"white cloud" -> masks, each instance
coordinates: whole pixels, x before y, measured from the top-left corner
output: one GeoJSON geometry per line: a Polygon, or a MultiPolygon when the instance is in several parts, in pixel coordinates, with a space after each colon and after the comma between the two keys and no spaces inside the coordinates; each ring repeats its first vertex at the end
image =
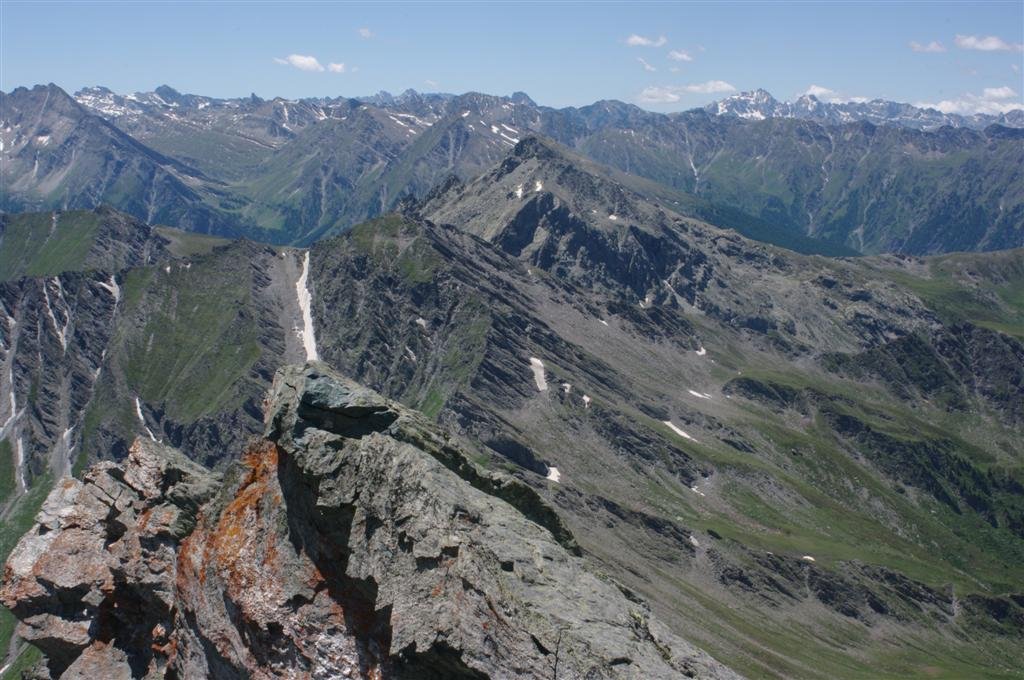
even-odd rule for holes
{"type": "Polygon", "coordinates": [[[837,96],[838,92],[829,88],[814,84],[811,84],[803,94],[813,96],[819,99],[831,99],[837,96]]]}
{"type": "Polygon", "coordinates": [[[910,48],[915,52],[930,53],[938,53],[945,52],[946,48],[939,42],[934,40],[924,44],[912,40],[909,44],[910,48]]]}
{"type": "Polygon", "coordinates": [[[327,67],[328,70],[333,73],[344,73],[346,70],[346,65],[343,63],[329,63],[327,67]]]}
{"type": "Polygon", "coordinates": [[[983,98],[990,100],[999,100],[1012,98],[1017,96],[1017,94],[1011,87],[1006,86],[995,88],[983,88],[983,98]]]}
{"type": "Polygon", "coordinates": [[[694,59],[687,51],[683,50],[673,50],[668,53],[669,59],[676,61],[692,62],[694,59]]]}
{"type": "Polygon", "coordinates": [[[662,47],[667,43],[667,39],[664,35],[657,38],[651,38],[632,33],[625,41],[627,46],[634,47],[662,47]]]}
{"type": "Polygon", "coordinates": [[[652,86],[643,89],[638,96],[638,100],[643,103],[672,103],[680,101],[681,97],[683,93],[682,88],[675,86],[652,86]]]}
{"type": "Polygon", "coordinates": [[[955,36],[955,42],[956,46],[962,49],[966,49],[984,51],[1024,51],[1024,45],[1017,43],[1008,43],[996,36],[985,36],[963,35],[959,34],[955,36]]]}
{"type": "Polygon", "coordinates": [[[932,108],[945,113],[962,115],[983,114],[996,115],[1016,109],[1024,108],[1024,102],[1020,101],[1018,94],[1011,88],[1007,86],[993,88],[985,88],[980,96],[972,93],[966,93],[957,98],[932,103],[922,102],[914,105],[923,108],[932,108]]]}
{"type": "Polygon", "coordinates": [[[847,95],[833,89],[818,85],[812,84],[801,95],[812,95],[819,100],[827,103],[836,104],[849,102],[856,103],[864,103],[870,100],[865,97],[847,95]]]}
{"type": "Polygon", "coordinates": [[[427,86],[432,87],[436,87],[440,84],[436,81],[431,79],[426,79],[424,82],[427,86]]]}
{"type": "Polygon", "coordinates": [[[1020,70],[1018,65],[1014,63],[1013,63],[1009,65],[1011,66],[1011,68],[1015,73],[1019,73],[1019,69],[1020,70]]]}
{"type": "Polygon", "coordinates": [[[274,61],[279,64],[292,66],[300,70],[312,72],[322,72],[325,70],[315,57],[295,54],[291,54],[284,58],[275,58],[274,61]]]}
{"type": "Polygon", "coordinates": [[[645,88],[639,93],[638,100],[643,103],[673,103],[678,102],[687,94],[713,94],[731,92],[737,90],[734,86],[724,81],[718,80],[706,81],[708,82],[679,86],[672,85],[666,86],[653,86],[645,88]]]}
{"type": "Polygon", "coordinates": [[[638,57],[637,60],[641,64],[645,71],[650,72],[655,72],[657,69],[641,57],[638,57]]]}
{"type": "Polygon", "coordinates": [[[356,30],[359,36],[364,39],[372,39],[375,35],[369,28],[363,27],[356,30]]]}
{"type": "Polygon", "coordinates": [[[689,85],[685,86],[687,92],[708,94],[732,92],[737,90],[735,87],[727,82],[720,80],[714,80],[703,83],[689,85]]]}

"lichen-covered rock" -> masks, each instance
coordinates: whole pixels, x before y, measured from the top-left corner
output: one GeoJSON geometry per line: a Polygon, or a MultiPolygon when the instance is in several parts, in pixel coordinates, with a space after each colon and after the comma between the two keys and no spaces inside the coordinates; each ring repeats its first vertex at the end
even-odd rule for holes
{"type": "Polygon", "coordinates": [[[321,362],[279,370],[266,405],[266,433],[221,482],[163,445],[138,440],[123,468],[103,462],[78,482],[71,479],[56,488],[40,515],[38,527],[23,538],[6,567],[2,599],[22,621],[21,633],[44,651],[53,677],[296,678],[732,678],[737,676],[654,621],[645,605],[585,569],[569,533],[534,493],[511,478],[477,469],[461,448],[420,415],[336,375],[321,362]]]}

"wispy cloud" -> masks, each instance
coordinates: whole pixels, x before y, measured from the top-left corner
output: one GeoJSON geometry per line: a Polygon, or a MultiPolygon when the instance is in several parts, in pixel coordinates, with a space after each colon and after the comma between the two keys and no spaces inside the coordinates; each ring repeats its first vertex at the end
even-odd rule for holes
{"type": "Polygon", "coordinates": [[[937,41],[934,40],[927,43],[920,43],[916,41],[911,41],[909,44],[910,48],[915,52],[928,53],[939,53],[947,51],[944,45],[937,41]]]}
{"type": "Polygon", "coordinates": [[[663,35],[656,38],[650,38],[636,34],[632,34],[626,38],[625,43],[631,47],[663,47],[667,42],[667,38],[663,35]]]}
{"type": "Polygon", "coordinates": [[[302,71],[315,72],[323,72],[325,69],[315,57],[306,55],[292,54],[284,58],[274,58],[274,61],[279,64],[292,66],[302,71]]]}
{"type": "Polygon", "coordinates": [[[710,94],[731,92],[736,91],[735,87],[729,83],[721,80],[712,80],[702,83],[689,85],[685,86],[685,91],[693,93],[710,94]]]}
{"type": "Polygon", "coordinates": [[[645,71],[650,72],[654,72],[658,70],[653,66],[641,57],[637,57],[637,61],[641,64],[645,71]]]}
{"type": "Polygon", "coordinates": [[[360,37],[364,39],[371,39],[376,35],[369,28],[363,27],[358,29],[357,28],[357,32],[360,37]]]}
{"type": "Polygon", "coordinates": [[[679,86],[673,85],[648,87],[643,89],[638,96],[638,100],[643,103],[672,103],[679,102],[686,94],[717,94],[737,91],[735,87],[729,83],[721,80],[712,80],[706,82],[679,86]]]}
{"type": "Polygon", "coordinates": [[[819,99],[829,99],[838,95],[838,92],[832,89],[812,83],[803,94],[813,96],[819,99]]]}
{"type": "Polygon", "coordinates": [[[1008,86],[984,88],[981,95],[966,93],[954,99],[950,99],[932,103],[926,102],[914,103],[918,107],[935,109],[945,113],[962,115],[983,114],[996,115],[1016,109],[1024,108],[1024,103],[1020,99],[1018,93],[1008,86]]]}
{"type": "Polygon", "coordinates": [[[683,50],[673,50],[668,53],[669,59],[676,61],[691,62],[695,60],[687,51],[683,50]]]}
{"type": "Polygon", "coordinates": [[[1024,45],[1017,43],[1008,43],[1002,39],[996,36],[958,35],[955,36],[955,43],[958,48],[965,49],[983,51],[1016,51],[1020,52],[1024,51],[1024,45]]]}
{"type": "Polygon", "coordinates": [[[330,72],[337,73],[346,73],[346,65],[343,63],[329,63],[327,68],[330,72]]]}
{"type": "Polygon", "coordinates": [[[432,87],[436,87],[440,84],[436,81],[431,79],[426,79],[424,82],[427,86],[432,87]]]}
{"type": "Polygon", "coordinates": [[[812,84],[801,94],[813,96],[819,100],[834,104],[850,102],[859,103],[864,103],[870,100],[866,97],[856,96],[851,96],[830,88],[815,84],[812,84]]]}

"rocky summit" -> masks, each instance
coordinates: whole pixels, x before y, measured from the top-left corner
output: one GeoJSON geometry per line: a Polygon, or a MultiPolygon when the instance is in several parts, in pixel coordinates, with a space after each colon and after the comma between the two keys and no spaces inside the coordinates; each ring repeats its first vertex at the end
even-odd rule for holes
{"type": "Polygon", "coordinates": [[[16,546],[4,569],[2,601],[21,621],[19,633],[42,651],[51,678],[608,678],[739,677],[659,624],[643,601],[614,580],[588,570],[573,539],[552,510],[528,487],[504,473],[483,471],[471,454],[423,416],[337,374],[320,361],[280,368],[265,403],[265,431],[223,475],[206,470],[175,449],[143,438],[136,439],[123,463],[97,463],[81,477],[60,482],[46,500],[35,524],[16,546]]]}

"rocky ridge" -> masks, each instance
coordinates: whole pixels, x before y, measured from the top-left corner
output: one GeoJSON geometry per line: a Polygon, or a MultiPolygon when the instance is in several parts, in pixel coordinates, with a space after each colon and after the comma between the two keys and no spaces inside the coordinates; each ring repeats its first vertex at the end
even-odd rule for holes
{"type": "MultiPolygon", "coordinates": [[[[411,678],[733,678],[738,677],[662,627],[639,600],[590,572],[548,531],[496,496],[520,482],[476,469],[469,456],[421,416],[337,375],[320,362],[279,370],[267,402],[265,435],[222,480],[165,446],[138,438],[123,466],[101,462],[80,480],[65,480],[51,493],[33,529],[22,539],[5,566],[1,599],[22,621],[21,633],[46,653],[48,672],[54,678],[310,677],[411,678]]],[[[540,502],[527,488],[508,495],[518,504],[540,502]]]]}

